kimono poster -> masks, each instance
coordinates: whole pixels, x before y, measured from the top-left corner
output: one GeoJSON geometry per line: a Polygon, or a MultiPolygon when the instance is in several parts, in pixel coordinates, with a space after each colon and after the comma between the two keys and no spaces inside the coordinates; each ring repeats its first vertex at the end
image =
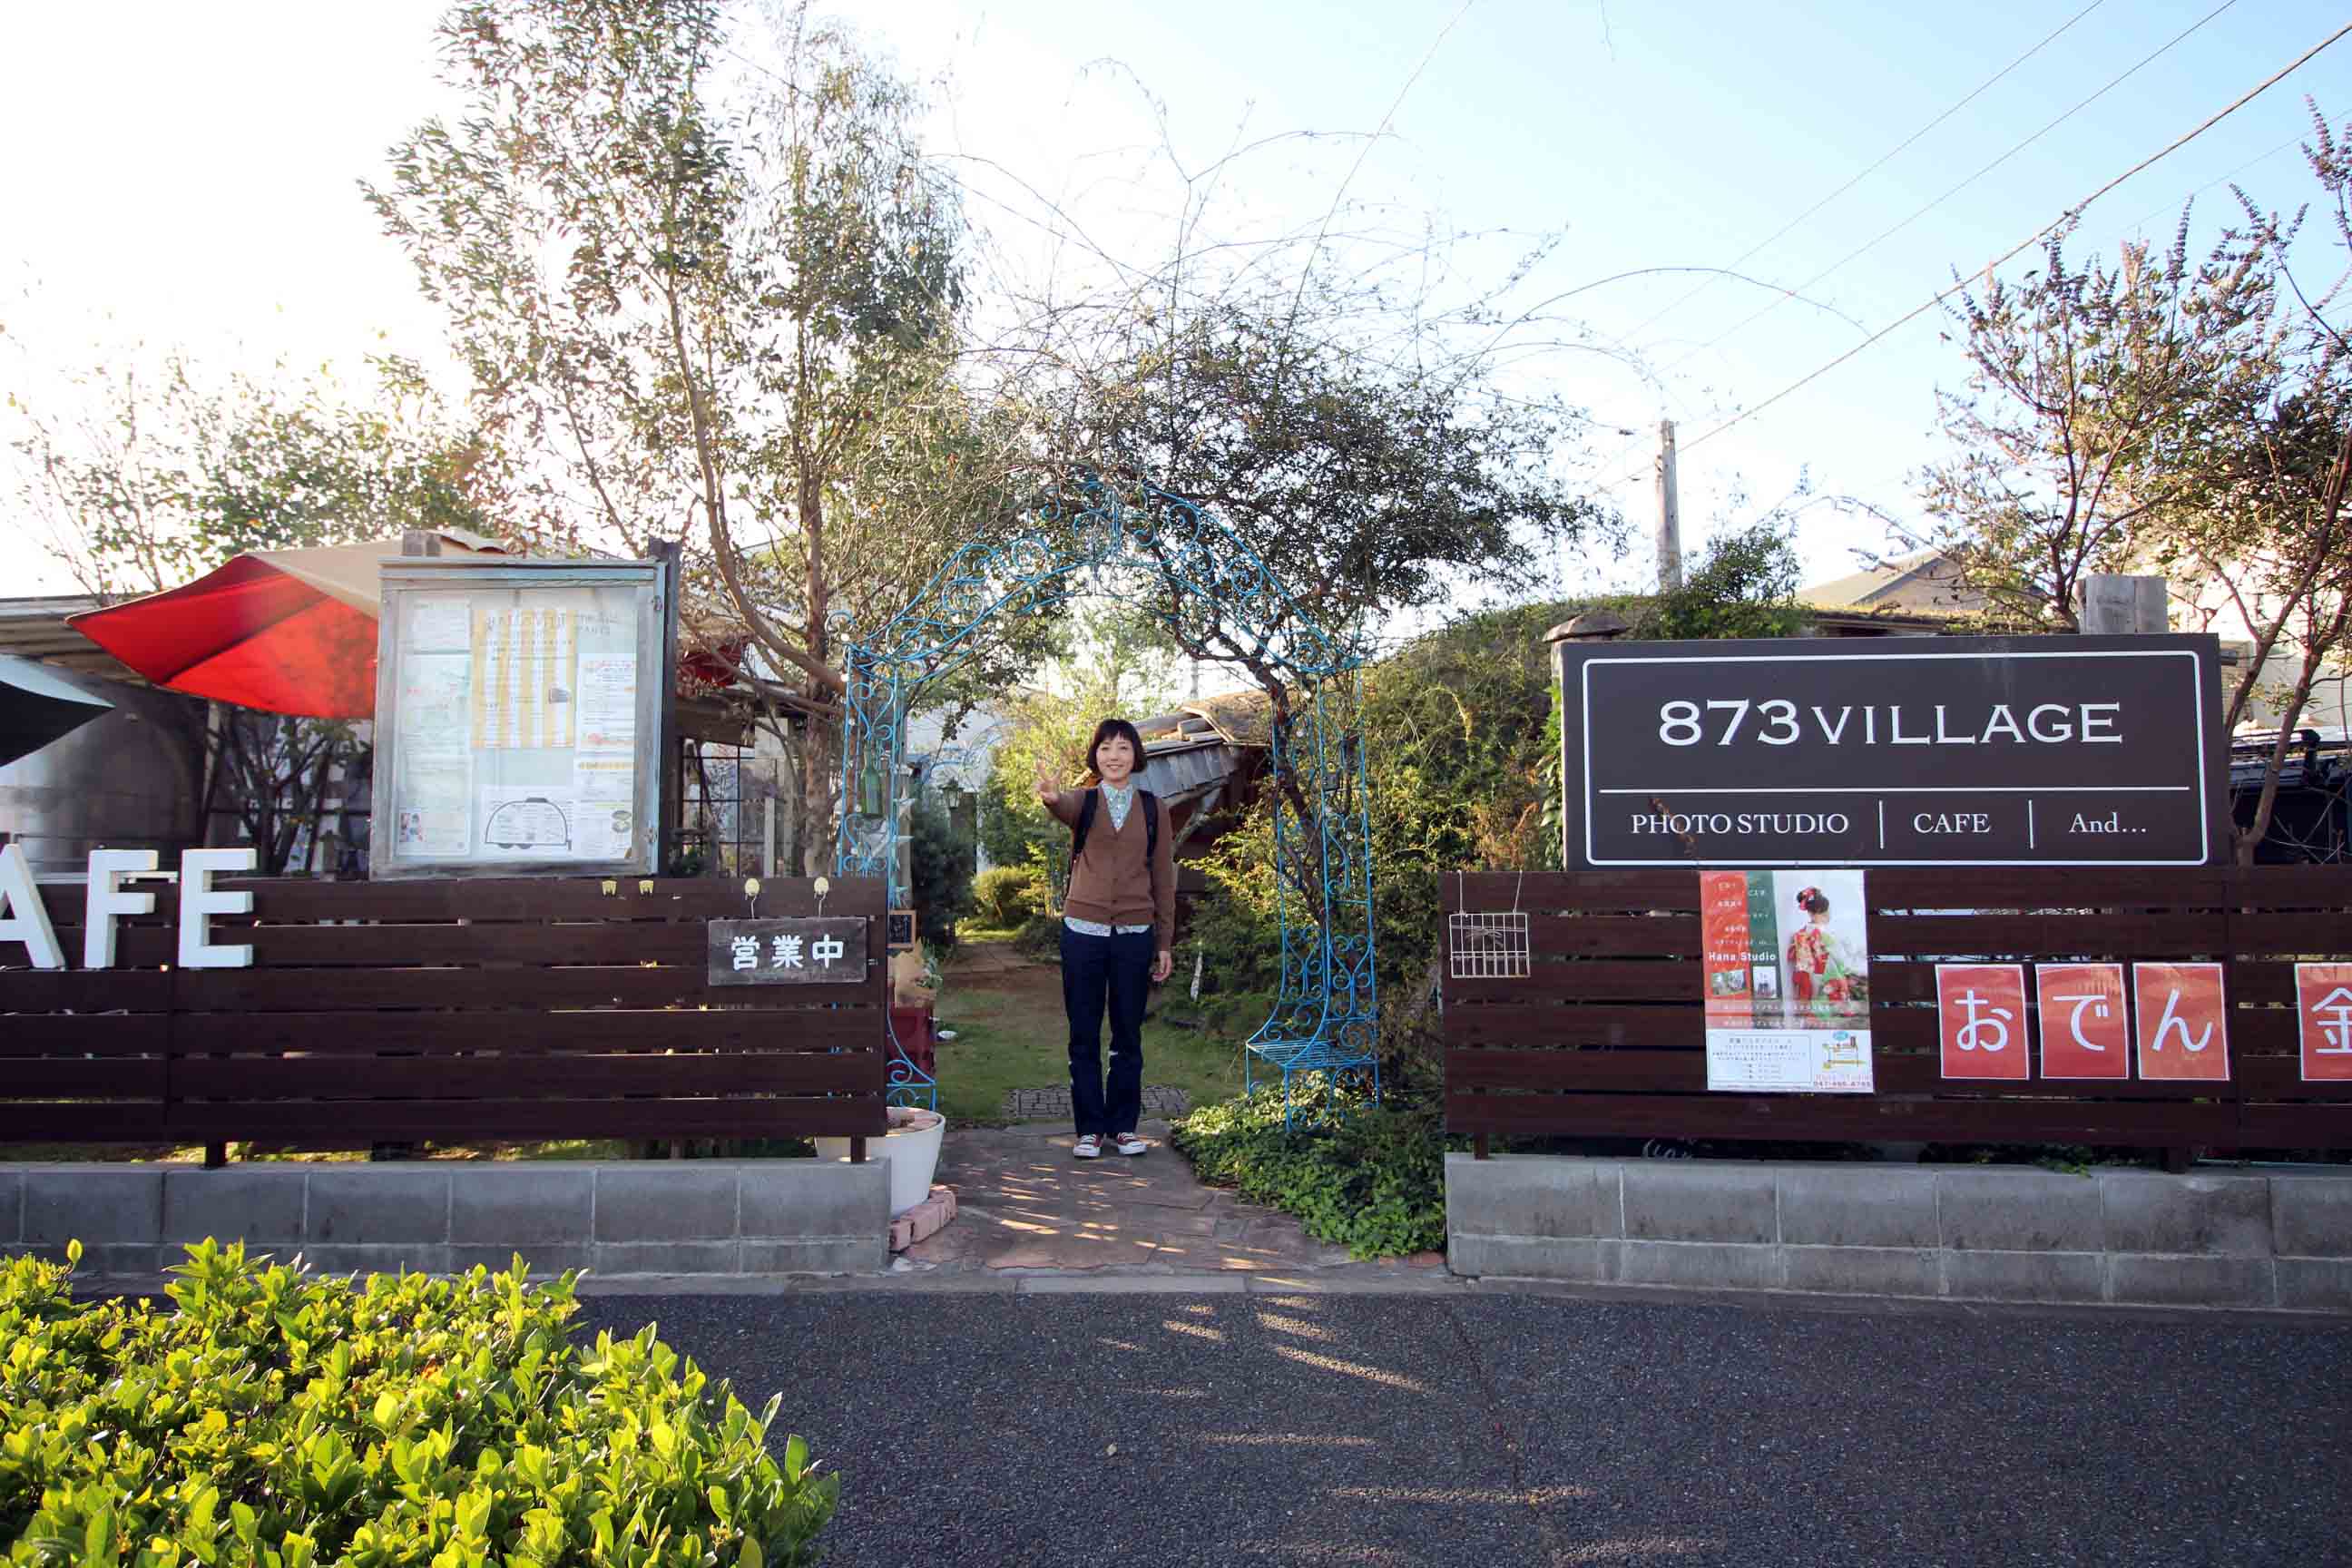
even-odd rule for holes
{"type": "Polygon", "coordinates": [[[1873,1092],[1866,911],[1862,870],[1803,870],[1707,871],[1700,874],[1707,1087],[1712,1091],[1873,1092]]]}

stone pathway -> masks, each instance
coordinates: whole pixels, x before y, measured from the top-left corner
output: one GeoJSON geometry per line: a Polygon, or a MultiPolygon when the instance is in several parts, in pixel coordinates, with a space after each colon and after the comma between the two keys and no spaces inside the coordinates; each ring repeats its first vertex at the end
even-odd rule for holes
{"type": "Polygon", "coordinates": [[[1052,1276],[1162,1278],[1173,1275],[1279,1276],[1339,1285],[1412,1279],[1437,1288],[1449,1281],[1439,1254],[1358,1264],[1342,1249],[1310,1240],[1294,1218],[1200,1184],[1185,1159],[1167,1146],[1167,1123],[1147,1120],[1140,1129],[1152,1148],[1146,1156],[1075,1160],[1068,1122],[1032,1122],[1002,1129],[950,1129],[935,1180],[955,1191],[957,1215],[943,1229],[908,1248],[893,1262],[893,1275],[994,1277],[1052,1276]]]}
{"type": "MultiPolygon", "coordinates": [[[[1072,1114],[1072,1090],[1067,1084],[1052,1087],[1007,1090],[1003,1112],[1008,1120],[1068,1121],[1072,1114]]],[[[1187,1094],[1181,1088],[1168,1085],[1144,1085],[1141,1091],[1143,1111],[1164,1118],[1181,1117],[1190,1108],[1187,1094]]]]}

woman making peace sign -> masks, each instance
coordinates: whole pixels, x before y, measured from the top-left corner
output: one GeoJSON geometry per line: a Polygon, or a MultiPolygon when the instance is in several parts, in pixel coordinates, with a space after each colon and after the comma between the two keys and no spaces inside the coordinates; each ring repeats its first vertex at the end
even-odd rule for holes
{"type": "Polygon", "coordinates": [[[1088,764],[1101,781],[1097,790],[1066,791],[1057,787],[1049,765],[1041,762],[1034,775],[1038,798],[1055,817],[1075,828],[1074,847],[1060,940],[1077,1159],[1097,1158],[1107,1140],[1123,1155],[1141,1155],[1147,1147],[1136,1131],[1141,1107],[1141,1026],[1150,983],[1165,981],[1171,972],[1174,896],[1172,835],[1162,831],[1157,799],[1133,784],[1143,750],[1139,735],[1129,721],[1113,718],[1098,723],[1088,749],[1088,764]],[[1108,1002],[1111,1047],[1107,1086],[1099,1058],[1099,1037],[1108,1002]]]}

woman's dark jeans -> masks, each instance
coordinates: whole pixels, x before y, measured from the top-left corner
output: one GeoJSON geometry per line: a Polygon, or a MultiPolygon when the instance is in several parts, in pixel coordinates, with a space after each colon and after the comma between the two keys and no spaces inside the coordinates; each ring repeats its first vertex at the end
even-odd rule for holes
{"type": "Polygon", "coordinates": [[[1064,925],[1061,934],[1062,974],[1070,1034],[1069,1055],[1074,1117],[1076,1133],[1114,1136],[1135,1130],[1140,1116],[1142,1060],[1140,1029],[1148,1000],[1150,973],[1156,953],[1154,931],[1095,936],[1076,931],[1064,925]],[[1098,1042],[1107,1003],[1110,1026],[1110,1058],[1106,1089],[1098,1042]]]}

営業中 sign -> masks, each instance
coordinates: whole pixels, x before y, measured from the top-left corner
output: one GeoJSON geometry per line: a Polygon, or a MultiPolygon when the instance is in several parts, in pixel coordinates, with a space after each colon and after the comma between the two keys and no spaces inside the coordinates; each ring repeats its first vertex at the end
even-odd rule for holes
{"type": "Polygon", "coordinates": [[[1567,864],[1571,867],[1822,865],[2203,865],[2227,846],[2226,754],[2219,731],[2217,639],[2203,636],[1886,638],[1561,645],[1567,864]]]}
{"type": "Polygon", "coordinates": [[[716,985],[830,984],[859,983],[866,978],[868,921],[861,916],[729,920],[709,921],[708,983],[716,985]]]}

